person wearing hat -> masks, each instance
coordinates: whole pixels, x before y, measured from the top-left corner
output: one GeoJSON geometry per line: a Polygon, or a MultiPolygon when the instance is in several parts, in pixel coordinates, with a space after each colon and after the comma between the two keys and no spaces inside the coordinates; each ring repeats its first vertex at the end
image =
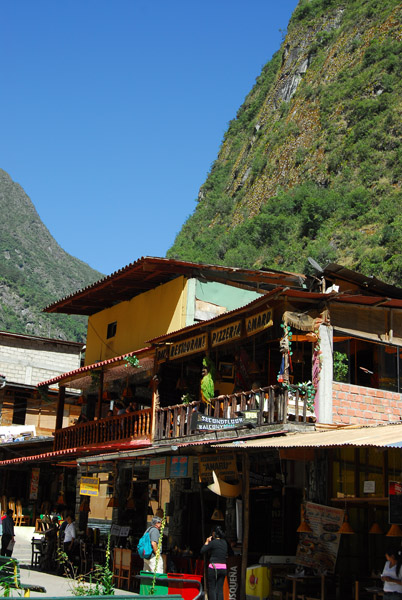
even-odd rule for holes
{"type": "Polygon", "coordinates": [[[148,559],[144,559],[144,566],[143,571],[149,571],[155,573],[163,573],[163,560],[161,554],[158,558],[158,561],[156,561],[157,552],[160,535],[160,531],[162,523],[162,519],[158,516],[154,516],[151,521],[151,525],[148,530],[153,551],[152,556],[148,559]]]}

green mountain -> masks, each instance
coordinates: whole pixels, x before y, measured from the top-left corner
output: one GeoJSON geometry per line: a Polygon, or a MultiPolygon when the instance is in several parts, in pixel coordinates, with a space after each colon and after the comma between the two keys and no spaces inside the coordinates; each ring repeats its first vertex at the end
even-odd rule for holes
{"type": "Polygon", "coordinates": [[[402,6],[400,0],[301,0],[293,13],[282,47],[265,66],[226,132],[217,158],[200,190],[197,207],[179,233],[167,256],[190,260],[211,262],[240,267],[269,267],[308,272],[308,255],[323,264],[331,260],[402,286],[402,201],[401,188],[402,166],[402,6]]]}
{"type": "Polygon", "coordinates": [[[66,253],[56,242],[42,222],[31,201],[19,184],[14,183],[8,174],[0,168],[0,207],[2,218],[0,225],[0,330],[17,333],[69,340],[84,341],[86,336],[86,318],[64,315],[49,315],[41,312],[46,305],[85,286],[102,277],[102,274],[94,270],[84,263],[66,253]]]}

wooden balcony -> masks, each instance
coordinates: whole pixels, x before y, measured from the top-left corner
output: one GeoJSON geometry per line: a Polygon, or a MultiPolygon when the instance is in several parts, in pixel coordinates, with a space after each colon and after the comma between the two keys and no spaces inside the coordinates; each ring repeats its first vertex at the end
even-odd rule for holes
{"type": "Polygon", "coordinates": [[[104,443],[109,443],[126,441],[135,438],[146,438],[150,439],[151,433],[151,408],[131,413],[105,418],[100,420],[77,424],[63,429],[56,430],[54,436],[54,450],[59,450],[87,446],[104,443]]]}
{"type": "MultiPolygon", "coordinates": [[[[306,397],[301,396],[298,388],[290,393],[281,386],[277,385],[234,394],[221,396],[211,399],[211,405],[204,405],[204,414],[214,417],[219,417],[227,419],[235,418],[239,412],[244,413],[248,410],[257,411],[257,426],[281,424],[291,421],[296,421],[306,423],[313,413],[308,410],[306,397]]],[[[197,401],[192,403],[172,406],[157,409],[156,413],[155,436],[155,441],[185,437],[197,433],[191,429],[191,417],[193,413],[202,403],[197,401]]]]}

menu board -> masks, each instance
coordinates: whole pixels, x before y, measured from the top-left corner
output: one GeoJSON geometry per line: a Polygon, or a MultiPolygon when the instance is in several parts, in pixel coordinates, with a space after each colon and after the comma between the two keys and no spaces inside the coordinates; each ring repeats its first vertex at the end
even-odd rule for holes
{"type": "Polygon", "coordinates": [[[338,532],[344,520],[344,510],[308,502],[305,507],[305,518],[313,532],[300,534],[300,538],[296,553],[296,563],[316,570],[322,573],[333,573],[335,569],[340,539],[340,535],[338,532]]]}

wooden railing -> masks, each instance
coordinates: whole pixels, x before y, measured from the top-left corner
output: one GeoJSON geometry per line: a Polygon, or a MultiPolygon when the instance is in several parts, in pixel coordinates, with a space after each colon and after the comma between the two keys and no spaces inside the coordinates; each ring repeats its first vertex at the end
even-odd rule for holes
{"type": "Polygon", "coordinates": [[[77,424],[72,426],[55,431],[54,438],[54,450],[59,450],[85,446],[100,443],[129,440],[134,437],[142,438],[151,436],[151,409],[143,410],[112,417],[105,418],[100,420],[77,424]]]}
{"type": "MultiPolygon", "coordinates": [[[[243,413],[248,410],[257,410],[257,426],[279,424],[284,423],[290,420],[306,422],[308,417],[307,398],[301,396],[298,389],[292,390],[292,408],[291,415],[288,414],[288,407],[289,395],[287,389],[277,385],[229,395],[224,395],[211,399],[211,405],[204,404],[203,409],[204,414],[214,417],[219,417],[227,419],[236,417],[238,413],[243,413]]],[[[157,409],[156,413],[155,434],[155,440],[170,439],[183,437],[196,433],[191,428],[191,416],[200,406],[202,402],[191,402],[193,403],[165,407],[157,409]]]]}

